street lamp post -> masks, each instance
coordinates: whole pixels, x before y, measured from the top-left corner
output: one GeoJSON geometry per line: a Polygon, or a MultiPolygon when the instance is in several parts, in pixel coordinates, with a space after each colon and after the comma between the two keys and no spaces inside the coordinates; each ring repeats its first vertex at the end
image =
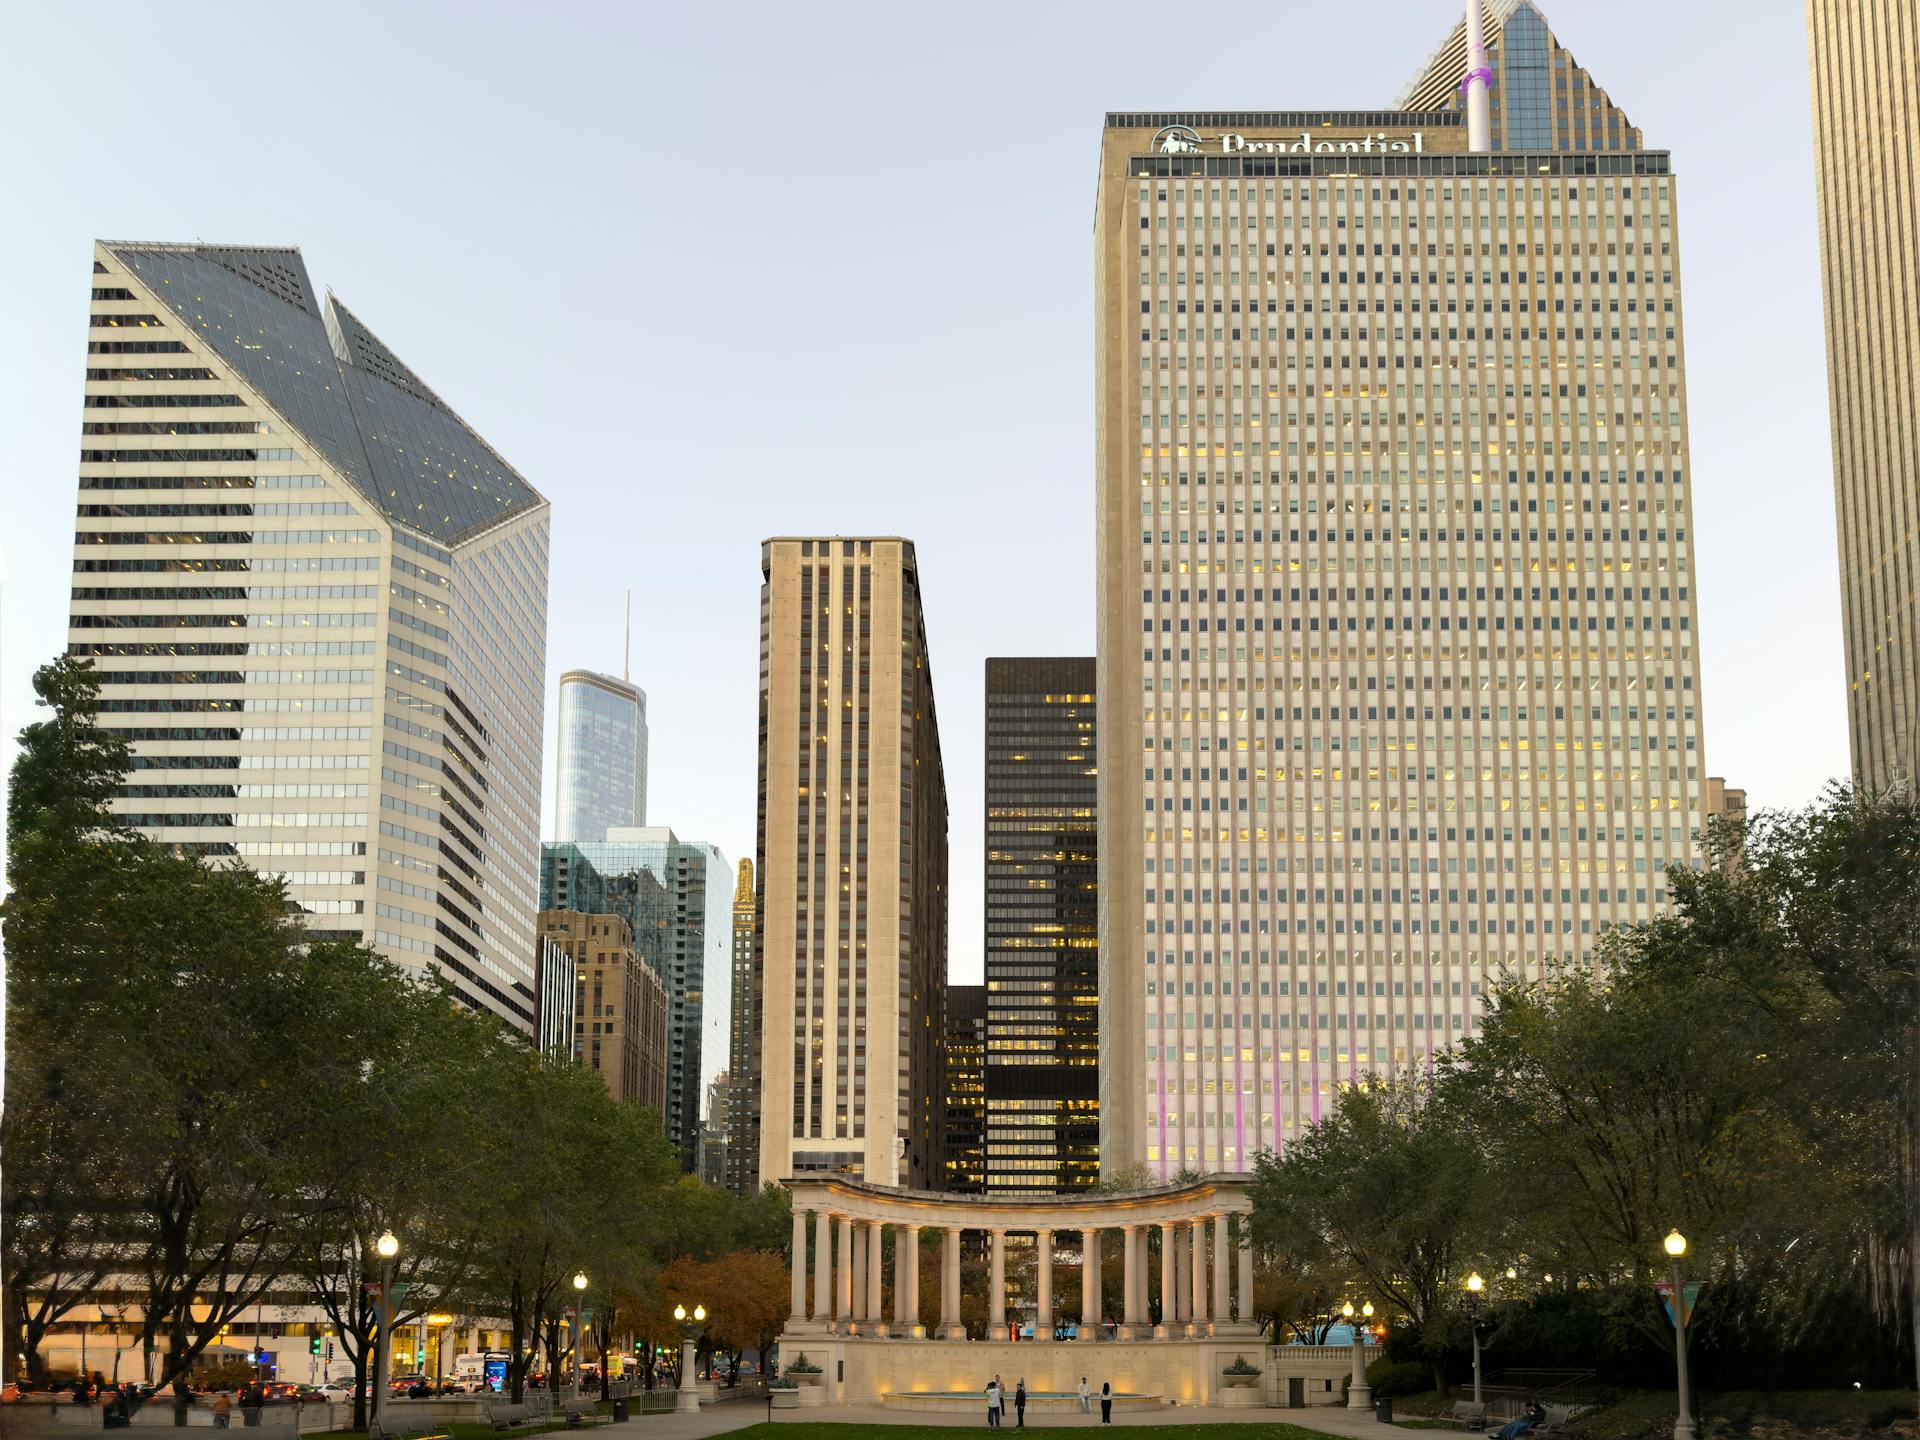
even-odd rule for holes
{"type": "Polygon", "coordinates": [[[574,1289],[572,1383],[573,1398],[580,1399],[582,1394],[582,1354],[584,1342],[581,1301],[589,1282],[583,1271],[574,1275],[572,1283],[574,1289]]]}
{"type": "Polygon", "coordinates": [[[1465,1283],[1468,1294],[1468,1303],[1472,1341],[1473,1380],[1474,1384],[1474,1402],[1476,1406],[1483,1404],[1481,1362],[1479,1336],[1479,1305],[1485,1282],[1477,1271],[1470,1274],[1465,1283]]]}
{"type": "Polygon", "coordinates": [[[383,1416],[388,1386],[386,1372],[390,1368],[393,1327],[392,1318],[392,1289],[399,1242],[391,1231],[384,1231],[377,1239],[375,1249],[380,1261],[380,1305],[377,1319],[375,1361],[373,1376],[373,1419],[378,1422],[383,1416]]]}
{"type": "Polygon", "coordinates": [[[1664,1247],[1670,1259],[1670,1275],[1675,1332],[1678,1402],[1673,1440],[1694,1440],[1695,1428],[1691,1410],[1690,1382],[1688,1368],[1688,1329],[1690,1318],[1687,1312],[1686,1294],[1681,1261],[1687,1252],[1688,1244],[1684,1236],[1675,1228],[1664,1240],[1664,1247]]]}
{"type": "MultiPolygon", "coordinates": [[[[1366,1410],[1372,1407],[1371,1389],[1367,1381],[1364,1348],[1365,1325],[1363,1321],[1356,1318],[1355,1306],[1349,1301],[1343,1305],[1342,1314],[1349,1324],[1352,1347],[1352,1370],[1349,1387],[1347,1408],[1351,1410],[1366,1410]]],[[[1370,1318],[1374,1312],[1372,1301],[1366,1301],[1360,1309],[1359,1315],[1370,1318]]]]}
{"type": "Polygon", "coordinates": [[[694,1374],[695,1348],[706,1317],[704,1305],[697,1305],[690,1314],[683,1305],[676,1305],[674,1317],[681,1327],[682,1341],[681,1371],[676,1400],[676,1413],[695,1414],[700,1412],[699,1396],[694,1374]]]}
{"type": "Polygon", "coordinates": [[[434,1336],[433,1388],[437,1393],[444,1371],[444,1351],[446,1328],[453,1321],[453,1315],[445,1313],[434,1313],[425,1317],[425,1322],[432,1331],[434,1336]]]}

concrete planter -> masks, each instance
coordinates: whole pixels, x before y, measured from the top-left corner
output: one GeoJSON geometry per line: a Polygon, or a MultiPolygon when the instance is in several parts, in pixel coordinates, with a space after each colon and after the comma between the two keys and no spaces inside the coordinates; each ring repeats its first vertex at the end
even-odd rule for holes
{"type": "Polygon", "coordinates": [[[776,1409],[786,1409],[801,1408],[801,1396],[807,1392],[798,1389],[777,1388],[769,1391],[772,1407],[776,1409]]]}
{"type": "Polygon", "coordinates": [[[803,1388],[824,1386],[825,1381],[824,1370],[811,1372],[790,1369],[785,1372],[787,1377],[803,1388]]]}
{"type": "Polygon", "coordinates": [[[1258,1386],[1231,1384],[1219,1392],[1219,1404],[1225,1408],[1259,1408],[1263,1402],[1258,1386]]]}

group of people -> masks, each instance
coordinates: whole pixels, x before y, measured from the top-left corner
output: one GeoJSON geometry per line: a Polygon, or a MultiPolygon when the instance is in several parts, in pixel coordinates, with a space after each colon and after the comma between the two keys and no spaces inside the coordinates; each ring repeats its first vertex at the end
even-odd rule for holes
{"type": "MultiPolygon", "coordinates": [[[[1008,1397],[1000,1377],[996,1373],[986,1386],[987,1422],[990,1428],[1001,1428],[1008,1397]]],[[[1028,1393],[1022,1376],[1017,1382],[1011,1398],[1016,1417],[1016,1428],[1024,1428],[1028,1393]]],[[[1102,1424],[1111,1424],[1113,1395],[1110,1382],[1103,1382],[1098,1395],[1102,1424]]],[[[1094,1396],[1087,1377],[1081,1376],[1077,1393],[1082,1413],[1091,1415],[1094,1396]]]]}

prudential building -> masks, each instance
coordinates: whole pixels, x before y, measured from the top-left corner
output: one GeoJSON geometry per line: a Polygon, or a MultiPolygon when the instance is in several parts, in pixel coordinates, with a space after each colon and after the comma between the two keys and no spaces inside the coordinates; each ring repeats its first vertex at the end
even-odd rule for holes
{"type": "Polygon", "coordinates": [[[1408,89],[1404,110],[1110,113],[1103,132],[1097,217],[1102,1166],[1106,1172],[1241,1171],[1321,1118],[1338,1087],[1363,1073],[1417,1066],[1474,1031],[1486,991],[1501,978],[1596,961],[1606,930],[1653,916],[1667,904],[1666,866],[1690,859],[1704,800],[1675,176],[1525,3],[1504,3],[1456,30],[1408,89]]]}

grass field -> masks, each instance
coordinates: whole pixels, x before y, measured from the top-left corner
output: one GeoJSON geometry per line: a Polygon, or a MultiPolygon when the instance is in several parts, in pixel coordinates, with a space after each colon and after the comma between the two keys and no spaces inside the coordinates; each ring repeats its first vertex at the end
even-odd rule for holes
{"type": "MultiPolygon", "coordinates": [[[[1834,1391],[1747,1391],[1707,1392],[1698,1402],[1703,1434],[1710,1440],[1718,1436],[1831,1435],[1920,1435],[1914,1391],[1834,1391]]],[[[1671,1440],[1675,1400],[1673,1391],[1619,1391],[1606,1395],[1604,1405],[1570,1424],[1567,1434],[1577,1440],[1671,1440]]],[[[1445,1399],[1428,1393],[1395,1398],[1396,1422],[1409,1428],[1453,1429],[1443,1418],[1460,1392],[1445,1399]]]]}
{"type": "MultiPolygon", "coordinates": [[[[726,1440],[954,1440],[956,1426],[886,1425],[799,1422],[762,1423],[728,1433],[726,1440]]],[[[1174,1424],[1151,1427],[1157,1440],[1242,1440],[1328,1440],[1326,1433],[1286,1424],[1249,1424],[1211,1423],[1202,1425],[1174,1424]]],[[[1132,1423],[1121,1433],[1132,1434],[1142,1427],[1132,1423]]]]}

